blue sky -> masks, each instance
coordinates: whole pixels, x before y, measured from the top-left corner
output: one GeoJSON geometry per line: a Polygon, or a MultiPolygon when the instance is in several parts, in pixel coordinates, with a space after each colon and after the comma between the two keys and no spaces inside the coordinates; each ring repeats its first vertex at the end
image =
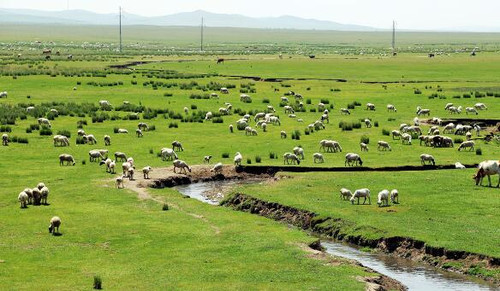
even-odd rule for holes
{"type": "Polygon", "coordinates": [[[126,12],[147,16],[156,16],[196,10],[200,9],[218,13],[227,13],[242,14],[256,17],[290,15],[306,18],[312,18],[352,24],[366,25],[381,28],[390,28],[393,18],[397,23],[400,29],[439,29],[462,28],[485,28],[492,27],[500,29],[500,0],[476,0],[472,1],[456,0],[356,0],[247,0],[243,1],[213,0],[72,0],[0,0],[0,8],[24,8],[46,10],[66,10],[69,4],[69,9],[83,9],[101,13],[113,13],[117,11],[117,7],[121,5],[126,12]]]}

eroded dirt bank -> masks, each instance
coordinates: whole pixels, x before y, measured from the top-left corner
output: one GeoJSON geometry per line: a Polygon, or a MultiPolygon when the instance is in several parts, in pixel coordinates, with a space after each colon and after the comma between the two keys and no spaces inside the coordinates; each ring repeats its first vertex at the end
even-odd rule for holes
{"type": "Polygon", "coordinates": [[[402,257],[429,264],[446,270],[475,276],[491,282],[500,287],[499,277],[486,276],[479,270],[483,270],[496,272],[500,271],[500,258],[493,257],[480,254],[456,250],[450,250],[440,247],[434,247],[422,241],[407,237],[401,237],[397,236],[377,239],[369,239],[359,235],[355,236],[346,232],[346,228],[354,226],[352,222],[336,218],[320,216],[313,212],[275,203],[261,200],[242,193],[238,193],[226,199],[221,204],[232,208],[236,210],[248,212],[296,226],[320,236],[340,240],[360,246],[373,248],[402,257]]]}

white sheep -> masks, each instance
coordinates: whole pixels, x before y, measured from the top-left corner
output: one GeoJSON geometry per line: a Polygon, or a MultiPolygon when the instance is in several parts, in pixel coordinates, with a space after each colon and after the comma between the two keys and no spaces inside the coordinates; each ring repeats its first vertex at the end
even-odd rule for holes
{"type": "Polygon", "coordinates": [[[397,111],[396,107],[392,104],[388,104],[387,107],[387,111],[397,112],[397,111]]]}
{"type": "Polygon", "coordinates": [[[184,151],[184,149],[181,142],[175,140],[175,141],[172,142],[172,148],[175,152],[176,150],[179,151],[184,151]]]}
{"type": "Polygon", "coordinates": [[[397,189],[393,189],[390,193],[390,199],[393,204],[399,204],[399,193],[397,189]]]}
{"type": "Polygon", "coordinates": [[[125,163],[122,163],[122,174],[126,176],[127,178],[128,176],[128,169],[133,167],[131,163],[127,162],[123,162],[125,163]]]}
{"type": "Polygon", "coordinates": [[[221,174],[223,169],[223,164],[219,162],[220,163],[215,164],[213,168],[212,167],[211,172],[213,172],[217,174],[221,174]]]}
{"type": "Polygon", "coordinates": [[[127,162],[130,163],[131,166],[134,166],[134,159],[132,157],[128,157],[130,158],[127,158],[127,162]]]}
{"type": "Polygon", "coordinates": [[[403,133],[401,136],[402,145],[403,144],[411,145],[412,143],[412,137],[411,135],[407,133],[403,133]]]}
{"type": "Polygon", "coordinates": [[[33,205],[40,205],[41,203],[41,194],[40,190],[36,187],[31,189],[32,190],[33,198],[33,205]]]}
{"type": "Polygon", "coordinates": [[[40,189],[41,199],[41,203],[45,205],[48,205],[48,201],[47,201],[49,193],[49,191],[48,187],[45,186],[40,189]]]}
{"type": "Polygon", "coordinates": [[[378,141],[377,145],[378,143],[377,149],[380,150],[385,150],[383,151],[387,150],[392,151],[392,149],[389,144],[390,143],[388,143],[384,141],[378,141]]]}
{"type": "Polygon", "coordinates": [[[23,190],[28,196],[28,204],[32,204],[33,200],[32,202],[33,198],[33,192],[31,188],[26,188],[23,190]]]}
{"type": "Polygon", "coordinates": [[[124,188],[124,180],[125,176],[124,175],[120,175],[122,176],[117,177],[115,181],[116,183],[116,187],[119,189],[124,188]]]}
{"type": "Polygon", "coordinates": [[[341,188],[340,191],[340,198],[343,200],[347,200],[351,198],[352,194],[352,193],[349,189],[343,188],[341,188]]]}
{"type": "Polygon", "coordinates": [[[205,120],[207,120],[207,121],[212,119],[213,115],[212,112],[207,112],[205,116],[205,120]]]}
{"type": "Polygon", "coordinates": [[[377,203],[379,207],[384,206],[388,206],[389,194],[390,194],[388,190],[384,189],[378,193],[378,198],[377,203]]]}
{"type": "Polygon", "coordinates": [[[9,140],[9,136],[5,133],[3,134],[2,135],[2,145],[4,146],[8,146],[9,140]]]}
{"type": "Polygon", "coordinates": [[[435,165],[435,160],[433,156],[428,154],[421,154],[420,156],[421,164],[424,165],[425,165],[426,162],[429,162],[429,164],[435,165]]]}
{"type": "Polygon", "coordinates": [[[459,162],[457,162],[454,164],[456,169],[466,169],[466,167],[462,164],[459,162]]]}
{"type": "Polygon", "coordinates": [[[59,228],[61,224],[61,219],[57,216],[55,216],[51,218],[48,230],[49,230],[49,233],[53,233],[54,235],[59,233],[59,228]]]}
{"type": "Polygon", "coordinates": [[[313,162],[316,163],[324,163],[324,158],[322,154],[320,153],[314,153],[313,156],[313,162]]]}
{"type": "Polygon", "coordinates": [[[372,103],[367,103],[366,106],[366,110],[375,111],[375,105],[372,103]]]}
{"type": "Polygon", "coordinates": [[[401,138],[401,134],[400,131],[396,130],[392,130],[391,133],[393,140],[395,139],[399,139],[401,138]]]}
{"type": "Polygon", "coordinates": [[[417,107],[417,112],[416,112],[418,116],[422,115],[426,115],[430,116],[430,109],[424,109],[420,106],[417,107]]]}
{"type": "Polygon", "coordinates": [[[104,158],[98,150],[93,150],[89,151],[89,161],[92,162],[98,162],[99,160],[104,158]]]}
{"type": "Polygon", "coordinates": [[[190,169],[192,168],[188,166],[187,163],[181,160],[174,160],[173,163],[174,168],[173,170],[175,174],[176,172],[176,168],[179,168],[181,173],[183,170],[185,174],[187,174],[186,169],[190,172],[193,171],[190,169]]]}
{"type": "Polygon", "coordinates": [[[212,155],[206,155],[208,156],[204,156],[204,163],[208,163],[209,164],[212,157],[212,155]]]}
{"type": "Polygon", "coordinates": [[[370,194],[370,190],[366,188],[362,188],[362,189],[355,190],[350,199],[350,200],[353,205],[355,200],[357,197],[357,203],[359,206],[359,198],[363,197],[364,199],[363,203],[364,205],[368,197],[369,204],[371,204],[370,194]]]}
{"type": "Polygon", "coordinates": [[[467,116],[469,113],[473,113],[477,115],[479,114],[476,108],[472,107],[467,107],[465,108],[467,116]]]}
{"type": "Polygon", "coordinates": [[[28,203],[29,198],[28,194],[24,191],[21,191],[18,196],[18,200],[20,203],[20,207],[22,208],[26,208],[28,203]]]}
{"type": "Polygon", "coordinates": [[[117,133],[122,134],[128,134],[128,130],[127,129],[119,128],[117,129],[117,133]]]}
{"type": "Polygon", "coordinates": [[[115,152],[114,154],[116,162],[117,161],[126,161],[127,159],[127,157],[125,153],[121,152],[115,152]]]}
{"type": "Polygon", "coordinates": [[[105,146],[110,146],[111,144],[111,139],[109,135],[104,135],[104,140],[105,146]]]}
{"type": "Polygon", "coordinates": [[[241,165],[241,163],[243,159],[243,158],[240,152],[237,152],[235,155],[234,160],[234,164],[238,166],[239,165],[241,165]]]}
{"type": "Polygon", "coordinates": [[[477,103],[473,106],[478,110],[486,110],[489,108],[483,103],[477,103]]]}
{"type": "Polygon", "coordinates": [[[39,125],[43,126],[47,126],[47,127],[51,128],[51,124],[49,120],[45,118],[38,118],[38,120],[37,120],[39,125]]]}
{"type": "Polygon", "coordinates": [[[340,110],[341,114],[350,115],[351,113],[349,109],[345,108],[341,108],[340,110]]]}
{"type": "Polygon", "coordinates": [[[347,153],[345,157],[345,166],[349,165],[352,166],[356,165],[357,166],[359,162],[359,166],[362,166],[363,164],[363,162],[358,154],[352,153],[347,153]]]}
{"type": "Polygon", "coordinates": [[[140,122],[139,124],[138,122],[138,128],[143,131],[147,131],[149,130],[149,126],[145,123],[144,122],[140,122]]]}
{"type": "Polygon", "coordinates": [[[152,170],[152,167],[148,166],[147,166],[142,169],[142,170],[144,178],[145,179],[150,179],[150,176],[149,175],[152,170]]]}
{"type": "Polygon", "coordinates": [[[59,157],[60,165],[62,166],[65,161],[68,166],[71,163],[74,167],[75,163],[75,161],[72,155],[66,154],[61,154],[59,157]]]}
{"type": "Polygon", "coordinates": [[[283,139],[286,139],[287,137],[287,136],[286,132],[282,130],[280,133],[280,137],[283,139]]]}
{"type": "Polygon", "coordinates": [[[230,133],[233,133],[234,131],[234,127],[231,123],[229,126],[230,133]]]}
{"type": "Polygon", "coordinates": [[[498,174],[499,176],[499,181],[496,187],[500,187],[500,161],[496,160],[489,160],[481,162],[478,166],[478,170],[476,174],[472,177],[476,180],[476,185],[482,184],[482,183],[484,176],[488,176],[489,186],[490,188],[491,186],[491,180],[490,175],[493,175],[498,174]]]}
{"type": "Polygon", "coordinates": [[[82,137],[85,144],[89,144],[94,145],[92,144],[97,144],[97,141],[93,134],[87,134],[89,135],[85,135],[82,137]]]}
{"type": "Polygon", "coordinates": [[[301,158],[303,160],[305,159],[304,150],[303,148],[297,146],[293,148],[293,152],[296,156],[301,158]]]}
{"type": "Polygon", "coordinates": [[[77,132],[78,137],[79,136],[83,136],[86,135],[85,131],[83,129],[79,129],[77,132]]]}
{"type": "Polygon", "coordinates": [[[134,180],[134,178],[135,168],[132,166],[128,168],[126,172],[126,174],[130,181],[134,180]]]}
{"type": "Polygon", "coordinates": [[[365,151],[368,152],[369,150],[368,145],[366,143],[362,142],[360,144],[360,149],[361,151],[365,151]]]}
{"type": "Polygon", "coordinates": [[[296,154],[290,153],[288,152],[283,155],[284,160],[284,164],[291,164],[289,163],[300,165],[300,160],[297,156],[296,154]]]}
{"type": "Polygon", "coordinates": [[[473,151],[474,149],[475,144],[474,141],[470,140],[466,141],[465,141],[460,144],[458,148],[458,151],[461,151],[463,148],[464,150],[468,148],[470,150],[468,151],[473,151]]]}
{"type": "Polygon", "coordinates": [[[371,128],[372,126],[371,120],[369,119],[365,119],[364,122],[367,128],[371,128]]]}
{"type": "Polygon", "coordinates": [[[136,129],[136,135],[138,138],[143,137],[143,134],[141,129],[136,129]]]}

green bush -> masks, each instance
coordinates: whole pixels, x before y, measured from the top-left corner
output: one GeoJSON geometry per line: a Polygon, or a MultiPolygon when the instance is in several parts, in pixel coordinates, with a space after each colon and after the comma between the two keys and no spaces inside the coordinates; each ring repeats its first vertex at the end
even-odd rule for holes
{"type": "Polygon", "coordinates": [[[169,208],[168,204],[164,203],[162,207],[163,212],[164,211],[168,211],[169,209],[169,208]]]}
{"type": "Polygon", "coordinates": [[[252,160],[249,158],[248,157],[246,163],[248,164],[252,164],[252,160]]]}
{"type": "Polygon", "coordinates": [[[367,144],[369,144],[370,139],[369,138],[367,135],[363,135],[362,137],[361,135],[360,142],[367,144]]]}
{"type": "Polygon", "coordinates": [[[306,99],[306,104],[310,104],[308,105],[312,104],[312,100],[309,98],[306,99]]]}
{"type": "Polygon", "coordinates": [[[191,108],[192,110],[196,110],[197,109],[197,105],[193,104],[192,103],[191,108]]]}
{"type": "Polygon", "coordinates": [[[222,158],[226,158],[224,159],[229,158],[229,153],[225,152],[223,153],[222,154],[222,158]]]}
{"type": "Polygon", "coordinates": [[[463,139],[461,138],[456,137],[458,138],[454,138],[454,142],[455,144],[459,144],[463,142],[463,139]]]}
{"type": "Polygon", "coordinates": [[[277,159],[277,154],[273,152],[270,152],[269,154],[269,158],[272,159],[277,159]]]}
{"type": "Polygon", "coordinates": [[[268,98],[264,98],[262,102],[263,103],[267,103],[265,104],[270,103],[270,100],[268,98]]]}
{"type": "Polygon", "coordinates": [[[374,124],[375,127],[379,127],[379,125],[378,121],[375,121],[374,124]]]}
{"type": "Polygon", "coordinates": [[[40,135],[45,136],[49,136],[53,134],[52,130],[49,128],[45,126],[41,126],[43,127],[40,130],[40,135]]]}
{"type": "Polygon", "coordinates": [[[414,94],[418,94],[416,95],[421,94],[422,94],[422,91],[419,89],[415,89],[414,92],[414,94]]]}
{"type": "Polygon", "coordinates": [[[10,126],[6,126],[2,125],[1,127],[0,125],[0,132],[12,132],[12,128],[10,126]]]}
{"type": "Polygon", "coordinates": [[[68,138],[72,137],[71,136],[71,135],[70,131],[66,130],[60,130],[56,133],[59,135],[62,135],[67,137],[68,138]]]}
{"type": "Polygon", "coordinates": [[[295,130],[294,130],[291,135],[291,138],[295,140],[300,140],[301,133],[299,132],[301,131],[295,130]]]}
{"type": "Polygon", "coordinates": [[[169,128],[178,128],[178,124],[176,122],[173,122],[169,123],[168,129],[169,128]]]}
{"type": "Polygon", "coordinates": [[[476,155],[482,155],[482,149],[478,147],[478,149],[477,147],[475,153],[476,151],[476,155]]]}
{"type": "Polygon", "coordinates": [[[94,276],[93,289],[98,289],[98,290],[102,289],[102,278],[101,280],[100,276],[94,276]]]}
{"type": "Polygon", "coordinates": [[[386,136],[390,136],[391,131],[390,133],[390,131],[386,129],[382,129],[382,134],[386,136]]]}
{"type": "Polygon", "coordinates": [[[256,156],[255,158],[255,162],[257,163],[261,163],[261,159],[262,160],[260,156],[256,156]]]}

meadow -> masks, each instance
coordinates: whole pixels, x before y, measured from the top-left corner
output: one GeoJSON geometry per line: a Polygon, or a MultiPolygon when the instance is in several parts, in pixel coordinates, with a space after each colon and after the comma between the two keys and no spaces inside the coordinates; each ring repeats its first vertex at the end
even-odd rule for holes
{"type": "MultiPolygon", "coordinates": [[[[137,166],[171,167],[171,162],[162,161],[156,154],[175,140],[181,141],[185,149],[178,157],[191,165],[202,164],[204,155],[213,155],[212,161],[232,165],[235,152],[242,152],[244,165],[283,165],[282,155],[300,144],[307,155],[299,166],[344,167],[344,153],[361,153],[365,165],[370,167],[420,165],[419,154],[433,154],[439,166],[456,163],[474,164],[487,159],[498,159],[499,143],[482,140],[487,131],[473,138],[480,151],[460,152],[456,148],[422,147],[416,139],[412,145],[405,145],[385,134],[405,123],[412,123],[418,105],[431,109],[431,117],[496,119],[500,110],[499,55],[491,50],[472,58],[468,52],[449,52],[429,59],[424,51],[400,53],[396,58],[383,55],[381,45],[374,45],[376,53],[359,54],[371,41],[355,44],[349,35],[346,40],[357,54],[339,43],[333,43],[346,50],[336,54],[333,47],[323,50],[313,59],[308,57],[310,49],[297,53],[301,39],[281,45],[280,49],[250,51],[241,48],[247,44],[236,37],[227,43],[227,50],[197,55],[192,41],[178,42],[175,50],[161,54],[153,42],[144,44],[144,54],[130,42],[122,56],[111,51],[116,46],[107,35],[101,36],[105,46],[84,48],[64,30],[57,39],[62,54],[45,61],[40,51],[54,35],[40,35],[46,41],[42,45],[30,43],[34,38],[21,30],[19,35],[3,35],[0,72],[0,91],[8,91],[8,97],[0,99],[0,119],[8,135],[29,143],[11,142],[8,147],[1,147],[0,242],[0,289],[90,289],[94,274],[102,277],[106,289],[323,289],[361,290],[365,285],[355,277],[370,275],[360,267],[332,258],[327,262],[313,258],[304,248],[315,239],[300,231],[266,219],[182,198],[175,190],[147,190],[155,197],[171,206],[169,211],[163,211],[159,202],[138,199],[135,191],[114,189],[113,175],[88,160],[88,150],[105,147],[102,138],[106,133],[113,139],[108,152],[123,151],[136,160],[137,166]],[[269,125],[266,133],[258,129],[258,136],[246,136],[243,131],[227,129],[245,114],[264,111],[270,104],[282,121],[280,126],[269,125]],[[20,210],[16,195],[26,187],[33,187],[42,180],[50,189],[49,206],[30,206],[20,210]],[[280,97],[291,90],[304,96],[305,112],[296,112],[297,118],[290,118],[284,113],[280,97]],[[344,149],[342,153],[324,153],[325,164],[314,164],[312,158],[322,139],[338,140],[344,149]],[[467,107],[483,101],[489,108],[476,115],[452,115],[443,108],[449,102],[467,107]],[[307,131],[305,127],[322,116],[317,105],[324,102],[331,118],[324,130],[307,131]],[[97,136],[98,145],[76,145],[78,124],[88,133],[97,136]],[[30,127],[41,116],[51,118],[52,134],[44,135],[30,127]],[[227,101],[233,105],[232,115],[216,117],[214,121],[203,121],[206,111],[216,113],[227,101]],[[53,215],[62,217],[61,237],[49,236],[46,226],[53,215]],[[64,130],[70,133],[71,147],[53,147],[52,136],[64,130]],[[156,128],[138,139],[134,132],[138,122],[145,122],[156,128]],[[58,156],[62,153],[72,154],[76,159],[76,166],[59,166],[58,156]],[[389,141],[393,151],[378,152],[375,144],[380,140],[389,141]],[[219,98],[206,98],[220,87],[229,87],[230,94],[219,94],[219,98]],[[345,131],[338,126],[342,122],[361,124],[361,128],[345,131]],[[369,152],[360,152],[358,143],[369,138],[369,152]],[[145,63],[120,69],[109,67],[138,61],[145,63]],[[98,100],[108,100],[113,108],[99,108],[98,100]],[[252,103],[240,102],[242,92],[251,95],[252,103]],[[342,115],[339,108],[353,106],[351,115],[342,115]],[[367,129],[360,121],[370,118],[375,126],[367,129]],[[130,134],[114,134],[114,128],[127,128],[130,134]],[[378,106],[376,111],[364,110],[368,101],[378,106]],[[388,103],[396,105],[397,112],[386,112],[388,103]],[[215,65],[217,56],[226,58],[224,64],[215,65]],[[282,129],[289,135],[286,139],[279,138],[282,129]],[[51,107],[58,110],[58,116],[49,114],[51,107]],[[291,139],[292,133],[300,133],[300,139],[291,139]],[[35,106],[35,111],[26,113],[27,106],[35,106]],[[278,82],[263,81],[270,78],[282,80],[278,82]]],[[[440,246],[500,257],[500,221],[495,218],[499,189],[475,186],[472,179],[473,169],[462,170],[391,173],[323,173],[285,174],[293,177],[258,188],[251,186],[237,189],[260,198],[352,221],[352,233],[372,237],[394,235],[409,236],[440,246]],[[353,189],[367,186],[374,193],[385,188],[399,188],[402,204],[386,208],[351,205],[338,199],[338,190],[342,187],[353,189]]],[[[440,39],[444,42],[436,47],[455,51],[458,46],[444,44],[448,39],[440,39]]],[[[492,36],[483,36],[484,47],[491,48],[492,36]]],[[[379,36],[366,34],[377,43],[383,43],[379,36]]],[[[327,37],[318,32],[316,36],[326,42],[327,37]]],[[[449,135],[458,142],[466,137],[449,135]]],[[[272,46],[265,38],[260,45],[272,46]]],[[[430,125],[422,125],[426,133],[430,125]]],[[[434,35],[426,41],[440,38],[434,35]]]]}

